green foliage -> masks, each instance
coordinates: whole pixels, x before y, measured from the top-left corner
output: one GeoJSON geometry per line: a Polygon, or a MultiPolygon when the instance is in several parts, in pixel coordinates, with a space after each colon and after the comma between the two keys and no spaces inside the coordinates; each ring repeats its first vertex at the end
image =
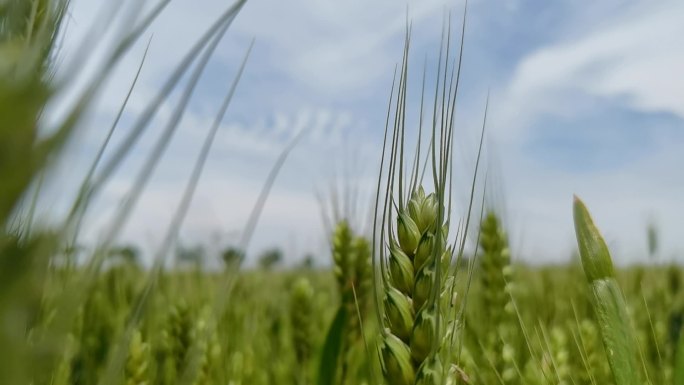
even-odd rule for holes
{"type": "Polygon", "coordinates": [[[206,252],[202,246],[192,246],[194,247],[179,246],[176,251],[176,259],[177,263],[200,267],[203,265],[206,259],[206,252]]]}
{"type": "Polygon", "coordinates": [[[120,259],[122,262],[133,265],[138,265],[140,262],[140,253],[138,249],[134,246],[130,245],[118,247],[112,248],[109,252],[110,256],[114,259],[120,259]]]}
{"type": "Polygon", "coordinates": [[[479,376],[480,380],[485,383],[500,382],[504,384],[516,384],[521,382],[517,368],[528,356],[528,352],[522,348],[522,331],[519,326],[512,300],[514,286],[510,252],[506,233],[499,218],[494,211],[489,211],[485,216],[480,226],[479,245],[479,269],[477,273],[481,289],[477,294],[481,305],[482,314],[474,314],[469,318],[476,335],[486,337],[480,339],[481,350],[480,355],[480,365],[493,367],[494,371],[479,376]],[[488,309],[500,309],[492,312],[488,309]]]}
{"type": "Polygon", "coordinates": [[[151,363],[149,344],[143,341],[140,331],[135,330],[130,345],[128,358],[125,369],[126,385],[147,385],[151,383],[149,379],[149,367],[151,363]]]}
{"type": "Polygon", "coordinates": [[[225,248],[221,253],[221,259],[227,269],[238,267],[237,266],[243,261],[244,257],[244,252],[237,248],[233,247],[225,248]]]}
{"type": "MultiPolygon", "coordinates": [[[[348,346],[350,318],[358,319],[357,312],[340,316],[342,300],[335,275],[329,270],[258,270],[237,272],[233,299],[222,315],[211,312],[212,293],[219,285],[223,272],[166,271],[161,277],[149,309],[126,348],[126,360],[121,372],[121,381],[146,381],[152,385],[184,383],[197,384],[225,383],[258,385],[306,383],[339,384],[343,356],[349,368],[346,384],[376,383],[372,375],[373,351],[369,356],[361,339],[352,347],[348,346]]],[[[601,320],[593,310],[593,298],[586,288],[575,266],[537,267],[514,264],[516,286],[509,299],[515,303],[513,317],[501,307],[493,308],[485,301],[483,279],[474,280],[470,289],[460,360],[452,365],[442,364],[452,384],[539,384],[616,385],[602,341],[601,320]],[[500,344],[489,346],[492,331],[484,314],[497,319],[500,344]]],[[[99,380],[125,329],[126,321],[142,288],[140,282],[147,272],[125,265],[113,267],[98,278],[72,325],[56,367],[45,375],[56,384],[90,384],[99,380]]],[[[615,269],[615,278],[626,290],[624,294],[631,311],[625,316],[633,323],[651,383],[670,383],[682,373],[676,369],[682,353],[676,353],[682,339],[670,340],[667,327],[662,337],[652,338],[653,330],[659,335],[659,323],[666,325],[676,312],[665,293],[670,291],[667,277],[680,267],[643,267],[642,285],[637,287],[635,269],[615,269]],[[650,349],[661,354],[645,354],[650,349]]],[[[379,353],[385,356],[385,369],[392,379],[414,372],[410,346],[396,336],[393,340],[379,345],[379,353]]],[[[33,336],[54,322],[59,304],[55,299],[58,288],[74,276],[58,274],[47,281],[47,290],[54,294],[35,304],[33,336]]],[[[372,349],[377,333],[374,317],[365,316],[364,320],[365,337],[372,349]]],[[[464,282],[456,286],[456,292],[464,292],[464,282]]]]}
{"type": "Polygon", "coordinates": [[[259,257],[259,264],[262,269],[269,270],[277,266],[283,259],[282,252],[280,249],[275,248],[266,251],[262,253],[259,257]]]}
{"type": "Polygon", "coordinates": [[[339,294],[341,299],[340,308],[328,332],[325,355],[321,358],[328,360],[335,356],[335,361],[322,363],[321,373],[325,365],[327,373],[319,374],[319,381],[336,381],[331,383],[344,384],[348,382],[355,383],[367,377],[360,373],[361,368],[354,364],[354,356],[366,354],[360,347],[361,342],[366,342],[362,321],[366,317],[371,299],[371,251],[369,242],[362,236],[355,235],[347,220],[340,220],[336,226],[332,235],[332,246],[333,270],[338,286],[339,294]],[[338,336],[343,336],[343,340],[339,342],[340,346],[336,347],[338,336]],[[335,374],[339,365],[339,376],[335,374]]]}
{"type": "Polygon", "coordinates": [[[345,307],[341,306],[332,322],[325,340],[325,343],[322,349],[321,359],[318,371],[317,385],[330,385],[335,383],[337,376],[337,370],[343,354],[342,347],[346,334],[345,326],[348,315],[345,307]]]}
{"type": "Polygon", "coordinates": [[[295,350],[295,357],[303,372],[305,372],[313,351],[312,340],[313,330],[313,296],[314,298],[313,288],[308,280],[304,278],[300,278],[294,284],[292,290],[290,306],[290,319],[292,324],[293,336],[293,343],[295,350]]]}

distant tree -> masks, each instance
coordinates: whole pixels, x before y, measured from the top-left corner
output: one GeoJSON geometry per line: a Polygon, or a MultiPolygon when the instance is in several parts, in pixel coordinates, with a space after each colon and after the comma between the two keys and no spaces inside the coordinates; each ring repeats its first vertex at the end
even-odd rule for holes
{"type": "Polygon", "coordinates": [[[226,268],[234,266],[238,266],[244,259],[244,252],[236,247],[226,247],[221,254],[221,258],[226,268]]]}
{"type": "Polygon", "coordinates": [[[311,254],[307,254],[304,258],[302,262],[302,267],[306,269],[311,269],[314,267],[315,263],[315,259],[313,255],[311,254]]]}
{"type": "Polygon", "coordinates": [[[179,245],[176,250],[176,260],[178,264],[183,264],[194,265],[198,267],[203,266],[206,254],[204,248],[198,245],[197,246],[189,247],[179,245]]]}
{"type": "Polygon", "coordinates": [[[265,251],[259,258],[259,264],[263,269],[267,270],[271,269],[282,261],[282,250],[275,248],[265,251]]]}
{"type": "Polygon", "coordinates": [[[68,265],[76,263],[80,260],[80,258],[86,250],[86,247],[80,244],[69,244],[60,249],[60,252],[57,253],[52,257],[54,262],[61,265],[68,265]]]}
{"type": "Polygon", "coordinates": [[[117,259],[127,264],[136,265],[140,264],[139,254],[140,256],[139,250],[135,246],[131,245],[125,245],[112,248],[109,252],[109,256],[112,258],[117,259]]]}
{"type": "Polygon", "coordinates": [[[658,241],[658,230],[656,225],[654,222],[650,222],[647,227],[647,232],[648,250],[650,259],[655,259],[658,251],[659,242],[658,241]]]}

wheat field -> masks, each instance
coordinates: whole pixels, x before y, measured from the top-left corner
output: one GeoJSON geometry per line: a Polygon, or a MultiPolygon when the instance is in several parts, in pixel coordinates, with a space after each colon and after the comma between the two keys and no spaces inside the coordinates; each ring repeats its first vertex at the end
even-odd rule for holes
{"type": "MultiPolygon", "coordinates": [[[[79,69],[67,67],[64,78],[53,76],[60,60],[59,41],[69,13],[69,0],[9,0],[0,2],[0,314],[0,384],[66,385],[71,384],[143,385],[162,384],[338,384],[483,384],[581,385],[684,384],[684,296],[680,266],[660,264],[614,267],[609,248],[581,198],[568,197],[567,218],[574,218],[577,252],[569,263],[558,265],[525,264],[510,246],[509,232],[499,207],[484,203],[487,189],[482,183],[480,145],[472,180],[455,180],[454,145],[460,138],[454,123],[459,85],[465,20],[445,22],[435,79],[423,87],[419,105],[412,105],[406,85],[422,72],[408,66],[413,54],[409,25],[390,97],[369,222],[334,208],[328,216],[327,253],[314,257],[323,264],[281,265],[278,250],[264,254],[257,265],[244,267],[245,250],[276,174],[296,142],[283,149],[245,228],[241,243],[222,252],[222,266],[209,269],[193,264],[202,252],[185,251],[185,263],[167,264],[217,131],[247,62],[248,50],[237,75],[220,108],[170,223],[164,224],[166,241],[148,266],[142,264],[134,248],[117,246],[116,239],[172,136],[194,86],[220,40],[242,8],[244,0],[227,7],[175,69],[139,117],[121,146],[110,149],[107,137],[65,214],[56,225],[35,221],[35,203],[42,181],[74,138],[93,97],[116,64],[169,2],[162,1],[147,8],[119,38],[93,81],[81,90],[76,102],[61,121],[46,123],[42,112],[79,69]],[[109,232],[80,259],[78,241],[89,203],[125,159],[155,113],[184,75],[189,77],[172,120],[147,155],[147,162],[113,218],[109,232]],[[453,217],[452,198],[456,190],[470,194],[465,218],[453,217]],[[419,127],[408,124],[406,113],[421,110],[419,127]],[[104,149],[114,154],[101,159],[104,149]]],[[[482,139],[489,106],[484,106],[482,139]]]]}

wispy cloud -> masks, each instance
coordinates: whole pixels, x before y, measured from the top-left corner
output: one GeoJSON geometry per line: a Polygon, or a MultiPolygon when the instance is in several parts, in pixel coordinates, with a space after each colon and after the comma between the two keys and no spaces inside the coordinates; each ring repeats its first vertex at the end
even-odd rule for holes
{"type": "Polygon", "coordinates": [[[653,3],[639,3],[607,20],[577,38],[538,48],[517,64],[517,69],[506,89],[504,99],[508,107],[502,115],[516,117],[515,121],[523,124],[544,113],[567,115],[581,112],[587,105],[577,101],[578,94],[587,98],[598,97],[616,99],[627,107],[643,112],[669,112],[684,118],[684,78],[676,75],[684,65],[684,52],[681,48],[681,37],[684,33],[684,6],[678,1],[653,3]]]}
{"type": "MultiPolygon", "coordinates": [[[[543,3],[523,0],[506,2],[505,10],[477,1],[471,3],[458,114],[459,151],[456,160],[464,164],[466,180],[470,178],[487,87],[492,87],[489,133],[490,173],[500,179],[489,184],[501,186],[516,251],[528,259],[559,260],[566,258],[573,246],[570,204],[573,191],[585,197],[608,236],[630,258],[638,257],[645,215],[652,212],[662,221],[663,241],[681,249],[674,231],[682,227],[684,183],[672,177],[683,162],[684,78],[679,73],[684,66],[680,37],[684,35],[684,7],[677,0],[655,3],[611,1],[578,7],[572,1],[543,3]]],[[[202,139],[252,37],[257,43],[222,127],[182,234],[187,239],[238,233],[279,150],[301,129],[308,132],[283,168],[256,233],[253,252],[276,244],[290,248],[293,259],[313,250],[323,262],[328,259],[315,191],[325,189],[347,160],[355,165],[349,175],[366,190],[373,189],[392,71],[401,54],[407,12],[413,24],[413,63],[422,64],[423,55],[436,56],[445,8],[444,1],[373,1],[323,2],[248,1],[209,66],[173,142],[122,237],[154,247],[177,200],[202,139]]],[[[224,1],[174,1],[149,30],[154,34],[148,59],[115,142],[130,128],[130,122],[153,97],[178,60],[226,5],[224,1]]],[[[77,181],[125,94],[147,41],[140,41],[117,68],[83,130],[84,140],[74,145],[69,168],[72,181],[77,181]]],[[[148,132],[102,196],[91,218],[91,239],[95,239],[107,218],[96,213],[113,211],[174,105],[167,102],[148,132]]],[[[73,24],[63,52],[68,56],[103,2],[74,1],[73,24]]],[[[421,68],[415,67],[409,97],[416,101],[421,68]]],[[[459,20],[461,3],[453,6],[454,20],[459,20]]],[[[416,121],[417,105],[408,119],[416,121]]]]}
{"type": "Polygon", "coordinates": [[[674,212],[684,213],[684,205],[671,198],[684,191],[684,182],[671,179],[677,164],[684,164],[684,157],[677,148],[684,144],[684,81],[678,73],[684,64],[684,54],[679,37],[684,33],[684,8],[680,2],[655,3],[633,3],[609,13],[601,22],[588,25],[581,19],[556,41],[534,48],[516,63],[510,79],[498,89],[493,124],[493,139],[505,164],[507,200],[521,232],[524,246],[531,253],[553,260],[562,257],[552,251],[559,245],[572,246],[572,225],[569,214],[571,193],[576,192],[586,197],[612,240],[621,260],[635,260],[644,255],[646,214],[661,217],[665,236],[675,248],[682,248],[673,232],[684,224],[674,212]]]}

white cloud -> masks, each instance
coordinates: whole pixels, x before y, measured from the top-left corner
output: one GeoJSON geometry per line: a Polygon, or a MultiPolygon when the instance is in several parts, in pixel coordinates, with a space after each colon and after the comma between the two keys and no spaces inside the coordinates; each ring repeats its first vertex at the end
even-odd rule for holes
{"type": "MultiPolygon", "coordinates": [[[[255,50],[217,139],[183,233],[198,238],[217,230],[231,234],[240,229],[266,175],[278,152],[295,132],[307,128],[310,134],[293,152],[275,186],[255,238],[255,248],[278,244],[293,248],[298,256],[308,247],[325,254],[319,210],[313,190],[324,190],[345,156],[360,169],[351,173],[366,190],[372,190],[378,159],[379,120],[383,121],[393,66],[400,58],[407,8],[393,0],[333,2],[295,0],[289,1],[249,1],[218,50],[210,75],[198,90],[199,99],[189,110],[158,172],[123,236],[155,248],[179,195],[220,96],[216,96],[215,84],[228,84],[251,37],[256,37],[255,50]]],[[[518,63],[504,63],[517,68],[509,82],[494,93],[490,121],[498,158],[502,161],[507,210],[518,254],[549,260],[563,259],[573,246],[570,204],[573,191],[582,194],[610,239],[639,246],[644,213],[654,211],[663,224],[664,240],[676,244],[675,229],[682,228],[683,208],[677,197],[684,195],[684,185],[670,177],[678,173],[676,164],[684,164],[678,142],[658,141],[659,151],[624,169],[578,175],[551,169],[548,164],[536,164],[525,154],[523,145],[531,134],[526,128],[542,114],[572,117],[593,107],[592,102],[579,100],[578,95],[614,100],[639,111],[667,111],[684,118],[684,78],[679,73],[684,66],[684,53],[679,44],[684,32],[684,6],[674,1],[666,3],[640,3],[612,15],[593,27],[586,29],[586,20],[578,20],[566,28],[574,37],[537,48],[518,63]]],[[[175,0],[149,30],[154,33],[151,49],[128,113],[139,114],[186,50],[227,4],[217,0],[205,1],[175,0]]],[[[78,149],[81,159],[90,149],[120,105],[147,41],[141,41],[118,67],[99,100],[88,133],[88,145],[78,149]]],[[[414,28],[414,46],[437,46],[444,1],[408,1],[414,28]]],[[[150,131],[104,195],[100,204],[111,210],[125,191],[162,122],[170,115],[173,104],[166,104],[150,131]]],[[[82,36],[94,9],[104,2],[75,1],[73,33],[82,36]]],[[[473,162],[477,132],[459,131],[457,162],[473,162]]],[[[459,117],[467,127],[478,128],[482,110],[462,109],[459,117]]],[[[467,107],[479,103],[479,99],[460,94],[467,107]]],[[[478,64],[472,63],[462,75],[467,79],[478,64]]],[[[466,165],[465,180],[469,180],[472,163],[466,165]]],[[[413,50],[419,60],[426,50],[413,50]]],[[[74,40],[67,40],[66,55],[74,40]]]]}
{"type": "Polygon", "coordinates": [[[678,75],[684,67],[684,51],[680,40],[684,33],[684,4],[676,1],[653,3],[641,3],[609,19],[575,39],[541,48],[529,55],[520,62],[513,77],[498,100],[502,106],[500,116],[501,121],[523,125],[530,123],[530,119],[543,113],[567,115],[581,111],[584,104],[575,97],[568,97],[568,93],[577,92],[587,95],[621,100],[628,107],[645,112],[670,112],[684,118],[684,77],[678,75]]]}
{"type": "MultiPolygon", "coordinates": [[[[684,182],[675,176],[684,160],[681,150],[683,135],[670,132],[655,131],[648,127],[640,127],[655,143],[645,156],[608,169],[598,167],[578,173],[567,171],[527,154],[525,145],[537,134],[531,129],[543,116],[548,126],[564,121],[569,130],[568,121],[580,121],[582,117],[602,107],[596,102],[618,105],[626,110],[641,113],[661,112],[684,119],[684,78],[680,74],[684,64],[684,51],[681,41],[684,31],[684,6],[681,2],[639,2],[612,14],[589,29],[579,19],[572,31],[573,38],[560,41],[536,49],[519,62],[509,82],[497,92],[494,98],[491,131],[497,157],[502,160],[506,201],[513,231],[513,240],[520,254],[546,261],[566,259],[574,245],[571,205],[572,194],[577,193],[585,199],[614,251],[619,262],[645,260],[645,227],[649,216],[655,216],[660,223],[668,259],[683,246],[675,232],[683,227],[684,206],[679,198],[684,194],[684,182]]],[[[622,127],[593,127],[619,133],[622,127]]],[[[612,146],[611,140],[606,140],[605,146],[612,146]]],[[[575,135],[582,135],[578,126],[575,135]]]]}
{"type": "MultiPolygon", "coordinates": [[[[307,108],[291,115],[279,112],[273,119],[265,119],[260,127],[233,123],[223,124],[218,134],[182,232],[182,238],[189,242],[213,243],[216,234],[222,235],[222,246],[235,243],[245,224],[268,173],[275,163],[277,156],[298,131],[304,129],[307,133],[295,148],[284,165],[269,197],[250,249],[253,255],[268,246],[288,246],[287,255],[290,259],[300,258],[307,252],[313,252],[323,260],[327,259],[327,250],[322,243],[327,238],[323,230],[319,204],[314,192],[330,183],[328,176],[338,169],[338,161],[345,158],[346,144],[357,142],[345,128],[352,124],[358,124],[350,114],[315,108],[307,108]]],[[[157,248],[177,206],[202,142],[213,118],[188,112],[166,154],[133,211],[120,238],[140,245],[148,257],[157,248]]],[[[82,241],[91,242],[101,238],[121,201],[131,187],[132,182],[155,139],[151,135],[146,137],[114,176],[100,196],[91,206],[82,241]]],[[[75,190],[82,172],[75,172],[74,162],[66,161],[65,174],[68,178],[60,180],[57,188],[75,190]],[[74,183],[64,183],[65,179],[74,183]]],[[[372,145],[362,144],[356,147],[354,160],[363,162],[375,155],[372,145]]],[[[360,180],[364,186],[368,182],[364,178],[369,170],[357,170],[352,173],[349,183],[360,180]]],[[[159,126],[152,126],[152,133],[158,131],[159,126]]]]}
{"type": "Polygon", "coordinates": [[[256,36],[257,42],[261,41],[273,47],[272,59],[278,63],[277,71],[300,84],[311,88],[313,92],[329,95],[347,95],[351,92],[358,93],[376,84],[378,80],[386,78],[398,58],[396,54],[399,45],[395,47],[389,42],[400,42],[406,27],[406,13],[408,8],[412,22],[420,23],[431,17],[441,21],[441,10],[444,6],[443,1],[408,1],[400,5],[391,0],[369,2],[361,0],[342,2],[316,2],[298,0],[286,2],[248,2],[240,19],[236,21],[236,31],[246,36],[256,36]]]}

